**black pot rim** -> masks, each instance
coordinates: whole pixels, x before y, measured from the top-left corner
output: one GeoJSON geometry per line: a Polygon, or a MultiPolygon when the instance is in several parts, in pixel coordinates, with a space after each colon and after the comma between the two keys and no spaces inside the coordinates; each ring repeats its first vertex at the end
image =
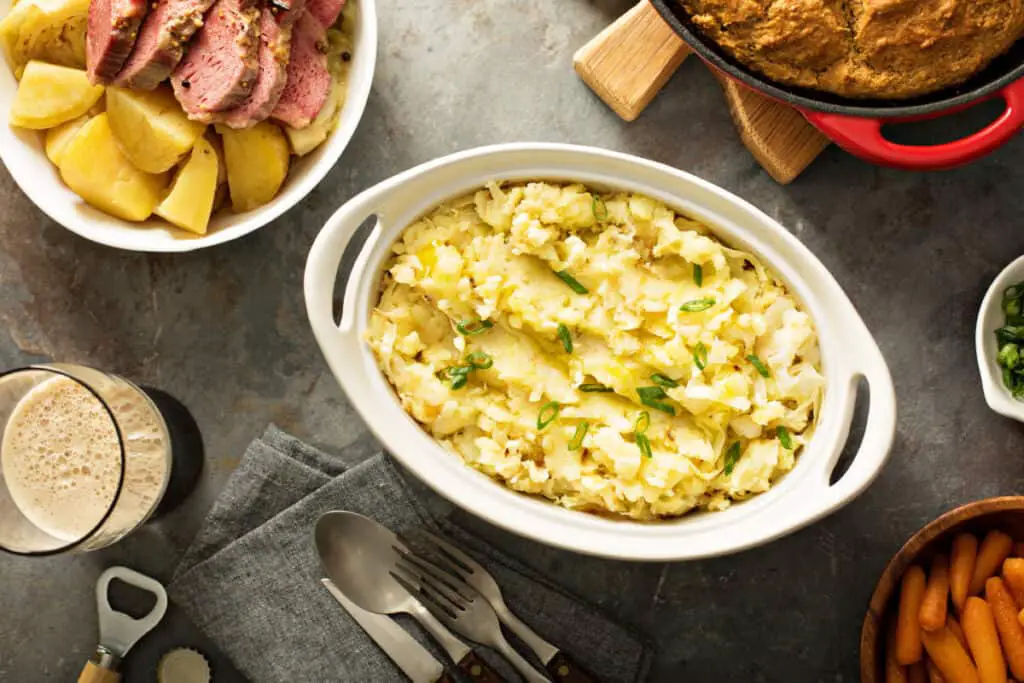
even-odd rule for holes
{"type": "Polygon", "coordinates": [[[763,77],[724,53],[718,45],[707,39],[691,25],[686,11],[678,0],[648,0],[679,36],[703,59],[718,69],[748,86],[769,96],[804,110],[863,118],[882,119],[897,119],[923,117],[980,102],[1010,84],[1024,77],[1024,39],[1020,40],[1009,52],[996,60],[979,74],[960,86],[910,100],[866,100],[846,98],[819,91],[782,85],[763,77]]]}

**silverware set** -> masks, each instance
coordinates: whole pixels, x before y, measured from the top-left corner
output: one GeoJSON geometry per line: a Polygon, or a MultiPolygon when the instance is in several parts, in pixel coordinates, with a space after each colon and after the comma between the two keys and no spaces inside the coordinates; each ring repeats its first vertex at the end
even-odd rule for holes
{"type": "Polygon", "coordinates": [[[485,646],[501,653],[527,683],[563,682],[568,683],[589,683],[595,680],[551,643],[546,641],[510,611],[495,580],[482,566],[452,544],[433,534],[423,534],[424,553],[413,552],[396,534],[372,519],[350,512],[328,512],[318,520],[314,537],[327,578],[321,580],[337,600],[414,683],[454,682],[441,663],[387,615],[406,613],[413,617],[445,651],[459,669],[473,681],[500,683],[506,680],[486,664],[469,643],[485,646]],[[506,639],[503,626],[516,636],[544,666],[543,671],[524,658],[506,639]]]}

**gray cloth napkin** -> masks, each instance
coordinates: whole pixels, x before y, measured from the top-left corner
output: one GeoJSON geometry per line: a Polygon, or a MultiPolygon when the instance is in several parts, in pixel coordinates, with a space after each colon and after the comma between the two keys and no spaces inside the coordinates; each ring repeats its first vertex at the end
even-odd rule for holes
{"type": "MultiPolygon", "coordinates": [[[[390,458],[380,454],[348,469],[343,462],[360,460],[368,454],[348,451],[334,458],[270,426],[262,438],[252,443],[181,563],[169,588],[169,595],[253,683],[391,682],[404,680],[400,671],[320,585],[321,568],[311,535],[316,519],[324,512],[338,508],[368,515],[401,534],[425,528],[442,534],[480,561],[497,579],[511,608],[537,631],[607,683],[644,681],[650,665],[652,651],[639,637],[457,525],[431,515],[390,458]]],[[[500,657],[486,650],[480,654],[509,680],[518,680],[500,657]]],[[[418,628],[399,617],[400,622],[443,661],[443,655],[418,628]]]]}

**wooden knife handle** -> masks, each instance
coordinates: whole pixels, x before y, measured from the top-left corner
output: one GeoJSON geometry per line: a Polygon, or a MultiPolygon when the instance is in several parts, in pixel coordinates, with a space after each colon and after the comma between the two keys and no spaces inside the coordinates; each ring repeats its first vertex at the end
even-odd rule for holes
{"type": "Polygon", "coordinates": [[[648,0],[641,0],[638,4],[576,52],[574,56],[574,67],[581,79],[614,111],[626,121],[635,120],[657,94],[691,51],[685,43],[665,21],[648,0]]]}
{"type": "Polygon", "coordinates": [[[467,675],[469,679],[476,683],[508,683],[508,681],[501,676],[486,664],[474,651],[470,651],[457,665],[460,670],[467,675]]]}
{"type": "Polygon", "coordinates": [[[87,662],[78,679],[78,683],[119,683],[121,677],[119,672],[107,668],[101,667],[91,661],[87,662]]]}
{"type": "Polygon", "coordinates": [[[547,670],[552,676],[556,683],[598,683],[598,679],[589,673],[569,657],[560,651],[550,660],[546,666],[547,670]]]}

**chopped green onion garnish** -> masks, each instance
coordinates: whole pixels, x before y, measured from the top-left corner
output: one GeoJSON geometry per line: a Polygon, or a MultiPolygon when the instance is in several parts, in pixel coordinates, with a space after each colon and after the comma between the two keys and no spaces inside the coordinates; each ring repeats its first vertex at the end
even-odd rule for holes
{"type": "Polygon", "coordinates": [[[652,458],[653,455],[649,439],[643,434],[635,434],[635,440],[637,445],[640,450],[642,455],[647,458],[652,458]]]}
{"type": "Polygon", "coordinates": [[[1004,384],[1014,398],[1020,399],[1024,398],[1024,282],[1020,282],[1005,289],[1003,293],[1002,308],[1005,315],[1004,326],[995,331],[998,347],[997,362],[1002,368],[1002,375],[1004,384]]]}
{"type": "Polygon", "coordinates": [[[472,319],[468,319],[457,323],[456,328],[459,333],[465,336],[473,336],[481,333],[488,329],[492,328],[494,324],[490,320],[472,319]]]}
{"type": "Polygon", "coordinates": [[[644,434],[650,425],[650,414],[646,411],[641,411],[638,415],[635,422],[635,432],[638,434],[644,434]]]}
{"type": "Polygon", "coordinates": [[[598,383],[582,383],[578,388],[581,392],[592,393],[610,393],[614,392],[614,389],[598,383]]]}
{"type": "Polygon", "coordinates": [[[585,421],[581,421],[577,426],[573,436],[568,445],[568,449],[571,451],[578,450],[581,446],[589,428],[589,422],[585,421]]]}
{"type": "Polygon", "coordinates": [[[557,418],[560,411],[560,404],[555,400],[544,405],[539,412],[537,420],[537,426],[538,430],[542,430],[548,426],[553,421],[557,418]]]}
{"type": "Polygon", "coordinates": [[[576,294],[588,294],[589,290],[565,270],[555,272],[555,275],[568,285],[576,294]]]}
{"type": "Polygon", "coordinates": [[[595,219],[599,221],[606,221],[608,218],[608,212],[607,207],[602,199],[598,197],[593,197],[592,204],[592,208],[595,219]]]}
{"type": "Polygon", "coordinates": [[[655,373],[650,376],[651,380],[655,382],[655,384],[668,388],[674,388],[679,386],[679,383],[671,378],[661,373],[655,373]]]}
{"type": "Polygon", "coordinates": [[[674,407],[659,400],[667,397],[662,387],[656,386],[651,386],[649,387],[638,387],[636,390],[642,404],[669,414],[675,415],[675,409],[674,407]]]}
{"type": "Polygon", "coordinates": [[[703,282],[703,267],[699,264],[693,264],[693,279],[695,283],[698,287],[701,287],[703,282]]]}
{"type": "Polygon", "coordinates": [[[776,433],[781,444],[786,450],[793,450],[793,445],[791,437],[786,427],[779,425],[776,429],[776,433]]]}
{"type": "Polygon", "coordinates": [[[643,456],[649,458],[653,456],[649,440],[645,434],[650,424],[650,414],[646,411],[641,411],[638,416],[635,422],[635,441],[643,456]]]}
{"type": "Polygon", "coordinates": [[[475,368],[472,366],[457,365],[446,368],[442,371],[442,378],[450,380],[452,384],[451,386],[452,390],[457,390],[465,386],[468,381],[468,376],[475,368]]]}
{"type": "Polygon", "coordinates": [[[480,351],[476,351],[467,355],[466,358],[467,362],[475,369],[488,369],[492,367],[494,362],[492,357],[487,353],[480,351]]]}
{"type": "Polygon", "coordinates": [[[699,370],[703,370],[706,368],[708,359],[708,349],[702,342],[698,342],[694,349],[693,356],[694,362],[699,370]]]}
{"type": "Polygon", "coordinates": [[[770,372],[758,356],[752,354],[745,357],[754,367],[761,376],[766,378],[770,377],[770,372]]]}
{"type": "Polygon", "coordinates": [[[727,475],[731,475],[737,462],[740,457],[740,442],[734,442],[725,453],[724,472],[727,475]]]}
{"type": "Polygon", "coordinates": [[[700,312],[710,309],[715,303],[715,299],[711,298],[701,298],[686,302],[680,306],[680,310],[684,312],[700,312]]]}
{"type": "Polygon", "coordinates": [[[558,336],[561,341],[564,348],[567,353],[573,353],[573,342],[568,328],[563,324],[559,322],[558,329],[558,336]]]}

